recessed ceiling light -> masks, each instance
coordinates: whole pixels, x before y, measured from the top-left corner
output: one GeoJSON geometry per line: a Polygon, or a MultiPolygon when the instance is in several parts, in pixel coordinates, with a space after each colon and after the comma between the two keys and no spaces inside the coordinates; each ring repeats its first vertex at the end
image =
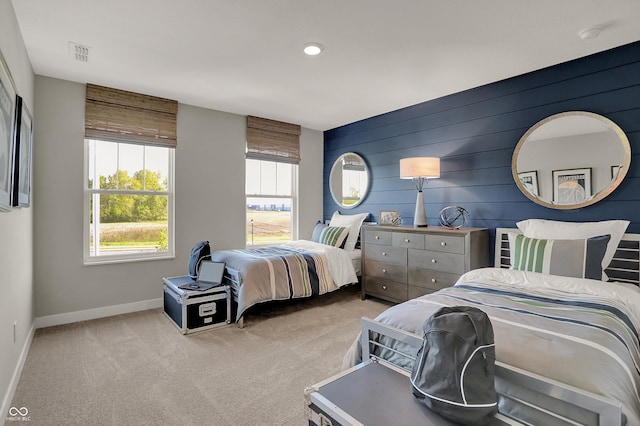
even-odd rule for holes
{"type": "Polygon", "coordinates": [[[595,26],[597,27],[591,27],[583,30],[578,33],[578,36],[583,40],[593,39],[597,37],[598,37],[602,30],[602,29],[603,28],[595,26]]]}
{"type": "Polygon", "coordinates": [[[309,43],[305,45],[304,49],[304,53],[308,55],[313,56],[320,54],[323,50],[324,48],[321,44],[317,43],[309,43]]]}

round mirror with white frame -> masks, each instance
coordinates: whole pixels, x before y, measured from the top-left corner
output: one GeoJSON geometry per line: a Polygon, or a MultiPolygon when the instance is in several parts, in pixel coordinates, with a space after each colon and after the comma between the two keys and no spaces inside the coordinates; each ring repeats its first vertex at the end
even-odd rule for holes
{"type": "Polygon", "coordinates": [[[516,146],[512,159],[512,173],[517,186],[525,196],[536,203],[549,208],[566,210],[581,208],[595,203],[605,198],[621,183],[629,169],[631,158],[631,151],[628,139],[622,130],[613,121],[597,114],[581,111],[571,111],[550,116],[538,122],[525,133],[516,146]]]}
{"type": "Polygon", "coordinates": [[[341,155],[334,163],[330,172],[329,179],[329,185],[331,194],[335,202],[345,209],[350,209],[355,207],[362,203],[369,190],[370,176],[369,168],[363,158],[359,155],[353,152],[349,152],[341,155]]]}

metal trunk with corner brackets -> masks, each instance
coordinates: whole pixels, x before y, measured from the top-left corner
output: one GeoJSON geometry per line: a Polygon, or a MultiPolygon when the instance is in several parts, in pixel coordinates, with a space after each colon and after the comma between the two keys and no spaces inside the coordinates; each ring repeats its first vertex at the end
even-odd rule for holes
{"type": "Polygon", "coordinates": [[[179,288],[180,285],[187,284],[194,281],[187,276],[164,278],[164,312],[184,335],[230,324],[231,320],[231,302],[229,285],[220,285],[204,291],[192,290],[186,290],[179,288]]]}

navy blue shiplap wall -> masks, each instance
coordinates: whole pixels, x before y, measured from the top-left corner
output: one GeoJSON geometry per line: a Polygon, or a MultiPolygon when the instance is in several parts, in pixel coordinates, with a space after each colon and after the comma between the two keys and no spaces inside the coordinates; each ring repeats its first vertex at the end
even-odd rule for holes
{"type": "Polygon", "coordinates": [[[336,209],[345,214],[367,212],[373,215],[368,220],[378,220],[379,210],[398,209],[404,223],[413,223],[416,191],[411,181],[399,179],[399,160],[404,157],[421,156],[441,157],[441,178],[429,181],[424,190],[425,206],[429,225],[437,225],[439,211],[447,205],[461,205],[471,213],[470,226],[491,228],[492,242],[496,227],[514,227],[517,221],[529,218],[539,218],[568,221],[594,221],[608,219],[626,219],[631,221],[628,232],[640,232],[640,41],[601,53],[398,110],[330,130],[325,132],[324,184],[324,218],[328,219],[336,209]],[[571,110],[591,111],[611,119],[626,133],[631,144],[632,158],[630,170],[621,185],[603,201],[579,210],[569,211],[552,210],[538,205],[523,196],[512,179],[511,164],[513,151],[520,138],[533,124],[550,115],[571,110]],[[372,180],[371,191],[362,204],[351,211],[340,208],[332,199],[327,182],[332,165],[340,154],[350,151],[360,154],[370,166],[372,180]]]}

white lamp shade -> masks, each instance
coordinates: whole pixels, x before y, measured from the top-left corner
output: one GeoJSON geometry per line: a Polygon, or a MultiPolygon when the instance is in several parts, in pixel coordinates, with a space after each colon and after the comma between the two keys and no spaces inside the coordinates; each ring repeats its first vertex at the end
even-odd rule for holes
{"type": "Polygon", "coordinates": [[[405,158],[400,160],[400,178],[404,179],[421,178],[426,178],[431,179],[440,177],[440,158],[436,157],[412,157],[410,158],[405,158]]]}

